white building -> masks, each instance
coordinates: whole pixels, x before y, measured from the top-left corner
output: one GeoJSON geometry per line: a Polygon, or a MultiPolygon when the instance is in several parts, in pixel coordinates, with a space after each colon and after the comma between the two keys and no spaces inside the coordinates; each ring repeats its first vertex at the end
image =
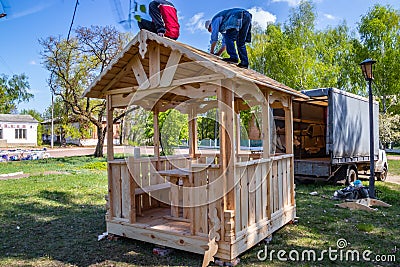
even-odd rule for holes
{"type": "Polygon", "coordinates": [[[30,115],[22,115],[4,114],[0,114],[0,147],[4,147],[13,146],[11,147],[20,146],[37,146],[37,135],[38,121],[30,115]]]}

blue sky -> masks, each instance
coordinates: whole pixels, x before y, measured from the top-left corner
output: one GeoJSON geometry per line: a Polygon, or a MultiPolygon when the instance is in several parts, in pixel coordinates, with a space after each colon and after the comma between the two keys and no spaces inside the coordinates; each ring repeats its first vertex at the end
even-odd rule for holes
{"type": "MultiPolygon", "coordinates": [[[[40,53],[42,49],[38,42],[39,39],[51,36],[67,36],[76,1],[72,0],[1,0],[0,13],[8,13],[7,17],[0,19],[0,73],[9,75],[25,73],[29,78],[31,90],[35,97],[28,103],[20,104],[18,109],[35,109],[41,113],[50,105],[51,101],[50,91],[47,85],[48,72],[42,67],[40,53]]],[[[257,21],[261,25],[266,25],[267,21],[282,22],[287,21],[290,9],[298,4],[300,0],[256,0],[252,1],[226,0],[203,0],[199,1],[181,0],[172,0],[178,11],[181,27],[181,34],[179,41],[201,49],[206,50],[209,44],[209,33],[204,30],[204,21],[208,19],[221,10],[233,7],[242,7],[250,10],[253,14],[253,21],[257,21]]],[[[390,5],[399,10],[400,6],[400,0],[314,0],[318,13],[317,26],[322,29],[329,25],[335,26],[345,20],[351,28],[355,28],[360,16],[366,14],[369,8],[376,4],[390,5]]],[[[136,34],[138,29],[134,21],[130,30],[117,22],[128,18],[129,0],[79,0],[74,26],[107,25],[114,25],[121,31],[131,31],[136,34]],[[121,9],[120,17],[116,11],[116,6],[119,2],[121,9]]],[[[148,4],[151,0],[138,0],[139,4],[148,4]]]]}

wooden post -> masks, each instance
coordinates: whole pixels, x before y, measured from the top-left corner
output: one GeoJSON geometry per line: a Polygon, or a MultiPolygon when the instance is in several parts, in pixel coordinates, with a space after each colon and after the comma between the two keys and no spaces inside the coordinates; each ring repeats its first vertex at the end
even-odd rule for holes
{"type": "Polygon", "coordinates": [[[111,95],[106,96],[107,126],[107,150],[108,172],[108,188],[109,214],[109,218],[113,219],[114,215],[114,206],[113,201],[114,203],[113,194],[113,181],[112,166],[110,162],[110,161],[114,160],[113,145],[113,137],[112,139],[113,131],[113,115],[112,100],[111,95]]]}
{"type": "MultiPolygon", "coordinates": [[[[286,154],[293,154],[293,110],[292,99],[289,95],[288,98],[288,102],[287,100],[288,107],[284,107],[285,115],[285,129],[286,149],[286,154]]],[[[294,160],[292,155],[290,162],[291,188],[291,205],[295,205],[294,190],[294,160]]]]}
{"type": "Polygon", "coordinates": [[[152,45],[149,50],[149,73],[150,87],[153,88],[157,88],[160,83],[160,76],[161,78],[160,71],[160,47],[157,42],[157,44],[152,45]]]}
{"type": "MultiPolygon", "coordinates": [[[[262,127],[263,149],[263,158],[269,159],[271,158],[270,149],[270,116],[269,107],[270,109],[269,102],[269,90],[267,90],[264,95],[265,97],[265,101],[262,105],[262,127]]],[[[271,173],[272,167],[273,162],[271,161],[266,165],[267,169],[263,172],[266,177],[261,177],[266,180],[262,181],[265,186],[266,190],[263,192],[267,195],[262,196],[267,200],[264,202],[267,205],[262,207],[263,211],[266,210],[266,215],[269,220],[272,214],[271,191],[271,181],[272,177],[271,173]]],[[[271,129],[274,130],[276,129],[271,129]]]]}
{"type": "Polygon", "coordinates": [[[230,210],[234,209],[233,183],[234,181],[234,165],[235,161],[234,152],[234,144],[233,142],[235,134],[234,133],[234,108],[233,99],[234,101],[233,92],[234,90],[232,81],[228,80],[224,80],[219,88],[218,87],[217,94],[218,104],[220,115],[220,154],[221,166],[223,174],[223,178],[225,182],[224,195],[224,210],[230,210]]]}
{"type": "Polygon", "coordinates": [[[197,114],[195,106],[191,107],[189,114],[189,155],[191,160],[194,160],[196,156],[197,150],[197,114]]]}
{"type": "Polygon", "coordinates": [[[113,138],[113,116],[112,99],[110,95],[108,95],[106,100],[107,116],[107,160],[109,161],[114,160],[113,138]]]}
{"type": "Polygon", "coordinates": [[[157,104],[153,110],[153,117],[154,135],[154,156],[157,157],[156,169],[159,170],[160,164],[160,140],[159,121],[158,117],[159,113],[158,106],[157,104]]]}
{"type": "Polygon", "coordinates": [[[236,161],[239,161],[239,157],[241,150],[241,146],[240,139],[241,141],[240,126],[240,107],[238,101],[235,101],[234,103],[235,117],[235,121],[236,139],[236,145],[235,143],[236,151],[236,161]]]}

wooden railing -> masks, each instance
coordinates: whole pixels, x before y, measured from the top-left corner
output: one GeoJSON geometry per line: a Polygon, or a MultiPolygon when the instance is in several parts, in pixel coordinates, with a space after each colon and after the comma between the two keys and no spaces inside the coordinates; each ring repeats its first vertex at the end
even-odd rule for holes
{"type": "Polygon", "coordinates": [[[282,155],[264,159],[255,160],[236,163],[234,196],[235,196],[235,214],[239,215],[234,217],[236,235],[240,235],[240,233],[257,222],[259,222],[271,219],[275,213],[281,211],[287,206],[294,204],[293,201],[294,188],[291,171],[293,170],[293,155],[282,155]]]}
{"type": "Polygon", "coordinates": [[[109,219],[116,219],[126,221],[132,223],[136,222],[136,214],[141,214],[146,210],[157,207],[169,205],[166,203],[161,203],[160,199],[165,200],[169,200],[169,191],[163,189],[168,189],[168,183],[165,177],[158,175],[157,171],[169,170],[179,168],[189,168],[189,159],[184,156],[172,156],[170,157],[150,158],[143,158],[135,159],[131,157],[125,160],[115,160],[108,162],[109,177],[108,212],[109,219]]]}
{"type": "Polygon", "coordinates": [[[136,223],[136,216],[148,210],[159,207],[169,207],[173,218],[182,220],[190,223],[190,230],[193,235],[208,236],[211,231],[220,231],[222,239],[228,240],[233,239],[258,222],[269,220],[277,213],[294,204],[294,187],[292,174],[293,168],[293,155],[283,155],[272,157],[268,159],[253,159],[245,155],[235,165],[235,176],[233,188],[223,191],[227,183],[221,178],[222,171],[218,163],[218,155],[213,159],[211,155],[194,160],[182,156],[176,157],[161,157],[158,162],[156,158],[146,158],[109,161],[109,203],[108,218],[114,220],[120,220],[132,223],[136,223]],[[183,168],[189,171],[188,179],[179,186],[169,183],[172,179],[159,175],[159,171],[171,170],[183,168]],[[223,210],[222,202],[224,194],[229,191],[233,193],[235,205],[235,210],[223,210]]]}

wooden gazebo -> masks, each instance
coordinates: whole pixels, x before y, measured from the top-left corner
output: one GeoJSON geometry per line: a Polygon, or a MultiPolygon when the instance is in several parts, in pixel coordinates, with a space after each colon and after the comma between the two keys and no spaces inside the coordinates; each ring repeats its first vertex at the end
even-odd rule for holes
{"type": "Polygon", "coordinates": [[[294,219],[296,213],[294,191],[293,154],[293,131],[292,98],[305,96],[290,88],[252,70],[242,69],[224,62],[212,55],[189,46],[142,30],[85,92],[83,96],[107,99],[107,117],[110,135],[112,130],[113,110],[135,105],[154,112],[154,157],[127,157],[123,160],[114,159],[112,138],[107,140],[108,174],[109,188],[106,220],[108,233],[204,255],[204,267],[216,257],[227,262],[231,261],[286,224],[294,219]],[[188,115],[189,135],[189,149],[187,155],[171,156],[160,156],[158,113],[174,108],[188,115]],[[212,108],[217,108],[219,120],[219,150],[213,154],[201,153],[197,145],[197,116],[212,108]],[[256,106],[262,113],[260,125],[262,148],[257,151],[242,150],[240,146],[240,111],[256,106]],[[282,116],[275,116],[282,126],[281,135],[285,150],[275,154],[270,136],[276,129],[271,129],[272,109],[280,109],[282,116]]]}

